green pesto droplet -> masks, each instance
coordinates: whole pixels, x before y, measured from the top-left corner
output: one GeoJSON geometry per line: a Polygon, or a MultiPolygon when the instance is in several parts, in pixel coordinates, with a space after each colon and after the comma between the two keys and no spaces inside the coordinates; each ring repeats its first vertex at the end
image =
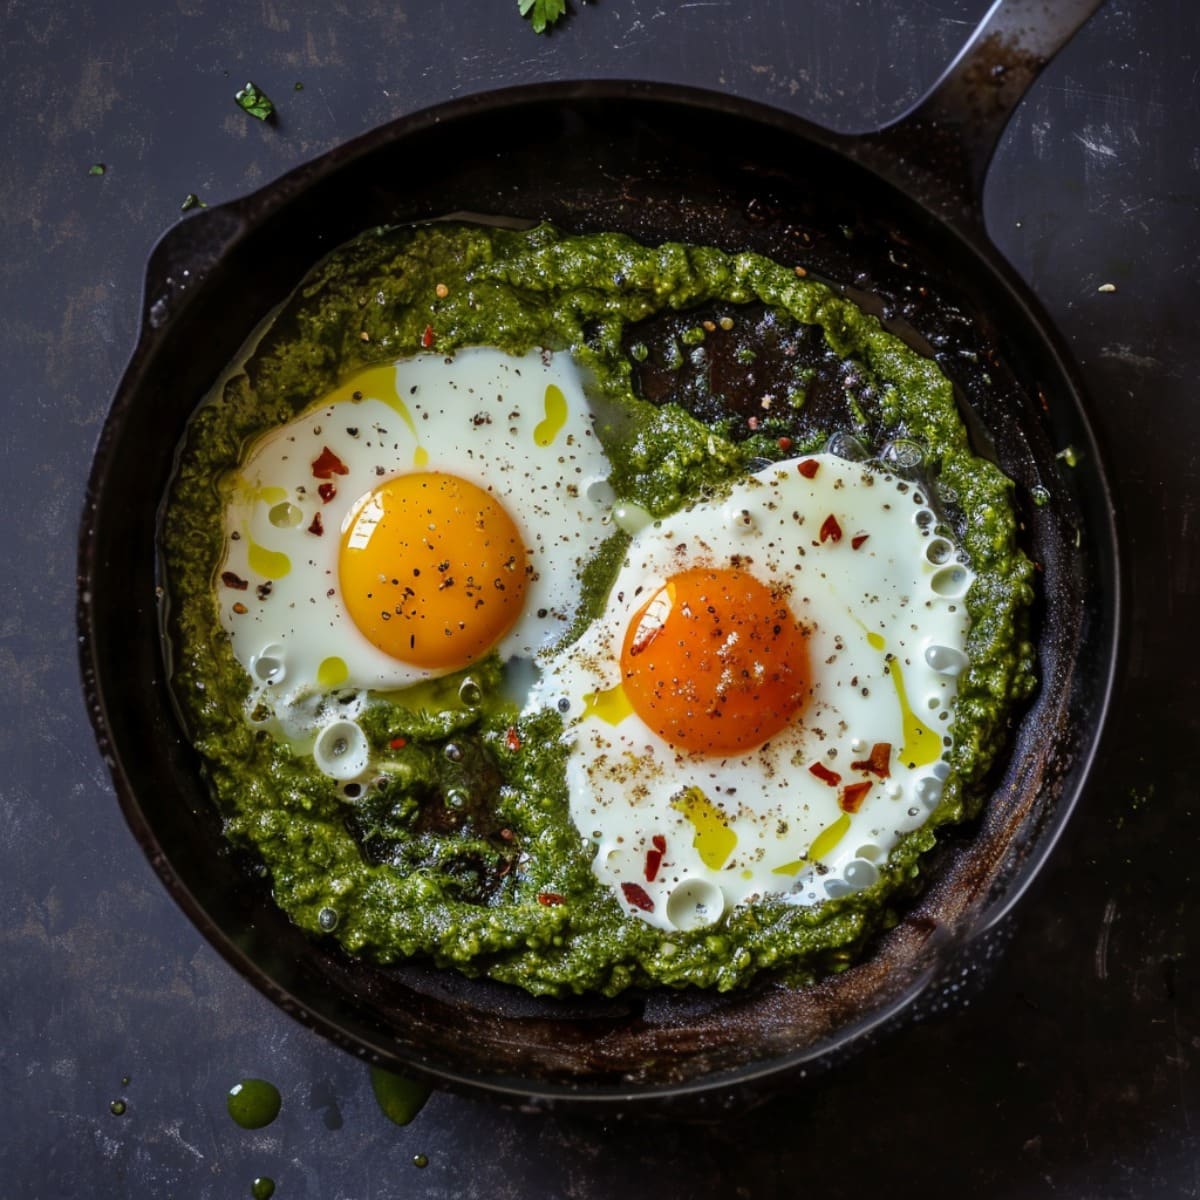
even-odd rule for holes
{"type": "Polygon", "coordinates": [[[227,1098],[227,1108],[232,1119],[244,1129],[257,1129],[267,1126],[277,1117],[281,1107],[281,1097],[277,1088],[267,1081],[252,1078],[243,1080],[230,1089],[227,1098]]]}
{"type": "Polygon", "coordinates": [[[304,90],[304,86],[303,82],[297,81],[294,85],[294,90],[298,92],[304,90]]]}
{"type": "Polygon", "coordinates": [[[251,1194],[254,1200],[269,1200],[274,1194],[276,1186],[274,1180],[268,1177],[258,1177],[254,1179],[251,1188],[251,1194]]]}
{"type": "Polygon", "coordinates": [[[414,1166],[420,1169],[427,1167],[429,1161],[428,1156],[422,1153],[422,1154],[415,1154],[412,1161],[414,1166]]]}
{"type": "Polygon", "coordinates": [[[126,1088],[131,1082],[131,1077],[128,1075],[124,1075],[121,1080],[121,1085],[126,1088]]]}
{"type": "Polygon", "coordinates": [[[95,163],[90,166],[88,172],[89,176],[103,176],[106,172],[106,165],[102,163],[95,163]]]}
{"type": "Polygon", "coordinates": [[[370,1074],[372,1089],[380,1108],[389,1119],[398,1125],[404,1126],[411,1122],[427,1101],[431,1090],[427,1085],[419,1081],[378,1068],[372,1067],[370,1074]]]}
{"type": "Polygon", "coordinates": [[[125,1114],[127,1110],[126,1102],[122,1099],[115,1099],[110,1104],[110,1112],[115,1116],[121,1116],[125,1114]]]}

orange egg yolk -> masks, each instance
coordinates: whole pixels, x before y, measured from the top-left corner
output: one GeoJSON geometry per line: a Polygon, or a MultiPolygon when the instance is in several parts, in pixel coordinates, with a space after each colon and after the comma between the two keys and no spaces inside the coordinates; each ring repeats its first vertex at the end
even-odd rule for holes
{"type": "Polygon", "coordinates": [[[379,649],[394,658],[419,668],[444,670],[464,667],[487,653],[512,628],[521,611],[529,573],[524,542],[513,519],[498,500],[474,484],[451,474],[420,472],[394,478],[374,489],[357,505],[342,535],[339,560],[340,591],[347,610],[360,631],[379,649]]]}
{"type": "Polygon", "coordinates": [[[672,746],[698,754],[718,756],[747,751],[774,736],[800,712],[810,695],[811,674],[805,632],[798,626],[785,600],[747,573],[738,570],[694,568],[670,577],[642,606],[628,625],[621,655],[623,686],[633,708],[645,723],[672,746]]]}

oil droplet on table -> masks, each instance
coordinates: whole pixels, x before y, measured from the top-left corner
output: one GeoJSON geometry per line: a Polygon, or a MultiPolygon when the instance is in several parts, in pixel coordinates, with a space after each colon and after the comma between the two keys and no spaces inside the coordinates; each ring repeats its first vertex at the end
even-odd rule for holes
{"type": "Polygon", "coordinates": [[[419,1081],[378,1068],[372,1067],[370,1074],[372,1089],[381,1110],[391,1121],[402,1126],[411,1122],[427,1101],[431,1090],[427,1085],[419,1081]]]}
{"type": "Polygon", "coordinates": [[[247,1129],[258,1129],[270,1124],[278,1115],[281,1105],[281,1097],[277,1088],[267,1081],[252,1078],[243,1080],[231,1088],[227,1096],[227,1106],[229,1114],[236,1123],[247,1129]]]}
{"type": "Polygon", "coordinates": [[[121,1116],[125,1114],[127,1110],[126,1102],[122,1099],[115,1099],[109,1104],[110,1112],[115,1116],[121,1116]]]}
{"type": "Polygon", "coordinates": [[[268,1177],[258,1177],[254,1179],[251,1188],[251,1194],[254,1200],[269,1200],[274,1195],[275,1189],[275,1184],[274,1180],[268,1177]]]}
{"type": "Polygon", "coordinates": [[[429,1160],[427,1155],[423,1154],[415,1154],[412,1161],[414,1166],[418,1168],[423,1168],[427,1167],[429,1160]]]}

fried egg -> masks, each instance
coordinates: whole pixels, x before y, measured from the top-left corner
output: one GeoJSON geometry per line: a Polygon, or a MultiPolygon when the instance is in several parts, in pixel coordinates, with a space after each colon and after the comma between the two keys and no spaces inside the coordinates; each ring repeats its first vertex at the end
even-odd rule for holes
{"type": "Polygon", "coordinates": [[[601,616],[572,646],[547,656],[533,706],[557,704],[566,712],[571,819],[595,851],[593,870],[629,914],[666,931],[703,928],[734,907],[777,895],[792,904],[813,905],[871,885],[900,835],[922,824],[937,806],[949,768],[951,717],[959,674],[968,666],[966,597],[973,575],[920,488],[870,465],[823,453],[772,465],[735,486],[722,501],[701,503],[643,527],[632,539],[601,616]]]}
{"type": "Polygon", "coordinates": [[[504,660],[532,657],[561,638],[577,612],[580,570],[608,534],[602,493],[610,468],[597,438],[578,370],[568,354],[511,356],[491,348],[470,348],[450,358],[430,353],[364,371],[291,421],[254,442],[235,478],[225,483],[225,551],[215,580],[222,623],[254,685],[248,707],[254,719],[295,742],[314,739],[318,766],[339,778],[353,778],[366,769],[366,739],[353,723],[369,691],[393,691],[470,666],[495,650],[504,660]],[[336,692],[344,703],[332,725],[325,698],[336,692]]]}

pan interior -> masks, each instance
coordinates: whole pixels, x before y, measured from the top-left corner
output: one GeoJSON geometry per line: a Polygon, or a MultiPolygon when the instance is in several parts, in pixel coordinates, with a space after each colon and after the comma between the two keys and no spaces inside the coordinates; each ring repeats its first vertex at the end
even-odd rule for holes
{"type": "Polygon", "coordinates": [[[1077,397],[1053,342],[984,249],[972,248],[915,204],[850,161],[830,139],[779,114],[675,94],[546,94],[533,90],[458,105],[437,120],[422,116],[376,132],[227,210],[184,223],[155,254],[147,300],[152,312],[166,273],[192,262],[208,268],[146,334],[118,395],[93,476],[94,507],[83,541],[85,673],[127,816],[170,888],[211,941],[274,999],[352,1048],[477,1089],[547,1097],[658,1095],[730,1084],[829,1053],[909,999],[996,902],[1021,885],[1070,806],[1096,732],[1111,639],[1105,498],[1100,470],[1072,472],[1055,455],[1089,440],[1077,397]],[[680,240],[762,252],[842,285],[896,329],[932,350],[958,387],[977,443],[1017,482],[1030,555],[1043,566],[1037,625],[1042,687],[1014,733],[1012,755],[982,823],[943,842],[925,895],[863,964],[803,992],[765,985],[734,995],[658,993],[550,1002],[415,963],[383,969],[308,939],[275,907],[249,856],[225,843],[192,750],[182,736],[170,702],[154,605],[156,516],[186,419],[254,327],[324,254],[368,227],[466,212],[505,222],[548,220],[573,233],[616,229],[645,242],[680,240]],[[212,231],[236,228],[231,244],[210,265],[212,231]]]}

